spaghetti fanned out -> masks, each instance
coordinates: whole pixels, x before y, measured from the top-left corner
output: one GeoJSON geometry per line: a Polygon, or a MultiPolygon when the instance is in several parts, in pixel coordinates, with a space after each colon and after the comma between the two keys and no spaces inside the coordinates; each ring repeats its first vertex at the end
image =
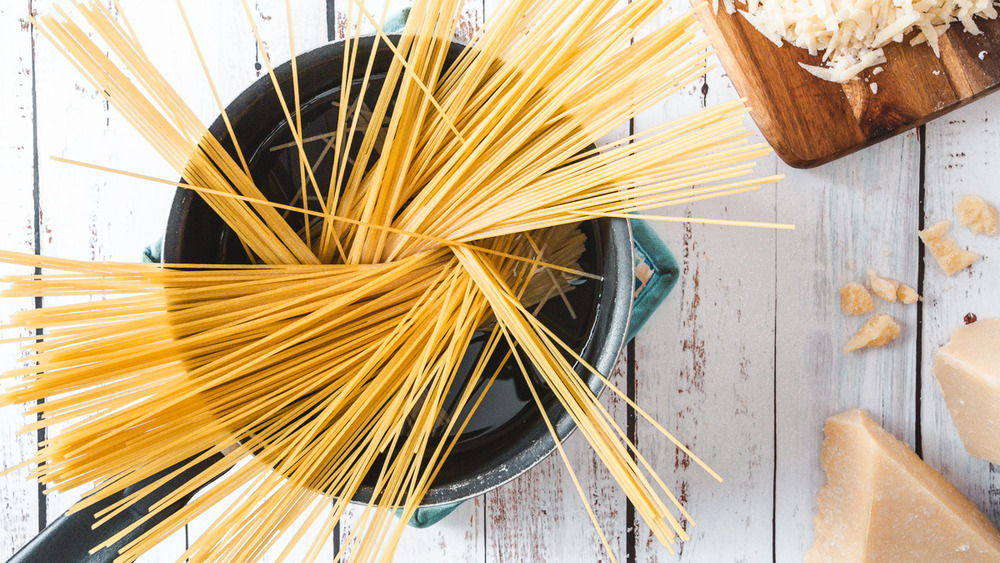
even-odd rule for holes
{"type": "MultiPolygon", "coordinates": [[[[44,331],[24,341],[30,364],[10,372],[3,404],[28,403],[40,418],[25,430],[61,425],[26,466],[51,491],[97,484],[75,508],[92,505],[144,480],[154,480],[98,514],[100,524],[188,468],[202,468],[198,475],[153,506],[148,518],[198,489],[200,495],[122,549],[119,560],[130,561],[226,498],[226,508],[178,560],[246,562],[269,552],[287,557],[309,530],[319,530],[304,559],[316,557],[353,497],[370,499],[341,552],[359,561],[387,559],[498,371],[487,360],[500,348],[517,366],[565,458],[541,398],[542,385],[561,403],[659,540],[669,545],[688,536],[678,520],[691,518],[580,377],[576,365],[609,383],[535,315],[540,306],[573,290],[569,280],[594,276],[580,270],[581,222],[748,191],[773,178],[751,179],[752,162],[768,149],[747,143],[741,103],[728,103],[596,149],[595,140],[705,72],[706,43],[695,41],[696,20],[689,14],[633,41],[661,5],[660,0],[637,0],[617,8],[618,0],[512,0],[503,7],[449,65],[448,50],[463,4],[456,0],[417,0],[398,42],[379,32],[374,45],[392,50],[393,58],[375,102],[364,107],[372,67],[357,36],[347,37],[334,130],[318,137],[323,153],[309,152],[318,138],[306,137],[295,59],[290,86],[279,81],[269,60],[264,58],[288,127],[298,194],[286,201],[271,201],[254,180],[252,163],[237,137],[227,151],[154,68],[124,16],[119,20],[100,4],[75,4],[82,26],[65,13],[38,18],[37,27],[178,172],[181,182],[101,168],[198,192],[238,238],[248,265],[146,265],[79,262],[0,252],[0,261],[44,269],[44,274],[5,277],[5,296],[86,297],[101,299],[20,312],[7,327],[44,331]],[[487,334],[485,350],[460,382],[460,364],[476,334],[487,334]],[[349,79],[364,68],[364,80],[349,79]]],[[[380,19],[354,2],[348,7],[349,30],[380,19]]],[[[635,404],[631,406],[686,453],[692,454],[635,404]]],[[[229,136],[236,130],[216,95],[229,136]]],[[[125,530],[94,549],[112,545],[131,530],[125,530]]]]}

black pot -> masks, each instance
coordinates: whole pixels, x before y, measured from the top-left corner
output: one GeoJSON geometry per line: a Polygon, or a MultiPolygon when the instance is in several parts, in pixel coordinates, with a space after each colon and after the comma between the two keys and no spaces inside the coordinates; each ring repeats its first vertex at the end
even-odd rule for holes
{"type": "MultiPolygon", "coordinates": [[[[500,376],[473,419],[425,497],[423,506],[447,504],[480,495],[520,475],[555,449],[555,444],[513,361],[509,361],[509,372],[500,376]]],[[[580,318],[572,322],[560,301],[552,300],[539,315],[548,325],[559,330],[586,360],[603,374],[609,374],[624,342],[632,301],[633,274],[631,235],[626,219],[599,219],[582,225],[589,239],[581,265],[584,270],[604,276],[602,281],[589,280],[569,293],[580,318]]],[[[261,78],[226,108],[258,187],[270,198],[289,199],[301,189],[274,179],[276,158],[271,147],[291,142],[288,126],[269,77],[261,78]]],[[[179,189],[170,214],[164,246],[165,263],[211,263],[243,261],[245,255],[234,235],[196,193],[179,189]]],[[[344,52],[343,43],[337,41],[297,57],[304,123],[318,124],[330,101],[338,99],[344,52]]],[[[375,99],[392,60],[392,51],[382,43],[377,49],[366,98],[375,99]]],[[[561,438],[565,438],[576,425],[550,393],[544,394],[547,412],[561,438]]],[[[274,69],[290,108],[294,109],[291,64],[286,64],[274,69]]],[[[209,129],[228,149],[234,151],[222,118],[209,129]]],[[[376,38],[362,38],[356,60],[367,61],[376,38]]],[[[603,388],[598,378],[580,368],[579,372],[596,394],[603,388]]],[[[364,79],[364,63],[355,64],[353,80],[364,79]]],[[[353,500],[370,500],[370,482],[353,500]]],[[[463,48],[453,43],[448,56],[452,62],[463,48]]],[[[289,179],[298,182],[297,159],[289,179]]],[[[304,139],[321,130],[312,131],[305,125],[304,139]]],[[[315,143],[315,159],[324,143],[315,143]]],[[[316,178],[328,178],[321,166],[316,178]]],[[[493,354],[503,356],[505,349],[493,354]]],[[[475,349],[468,355],[474,360],[475,349]]]]}
{"type": "MultiPolygon", "coordinates": [[[[491,389],[424,498],[422,506],[446,505],[477,496],[509,481],[531,468],[556,448],[517,367],[511,362],[491,389]]],[[[599,281],[589,279],[569,293],[579,320],[570,321],[560,300],[552,300],[538,316],[602,374],[609,374],[625,341],[633,298],[633,263],[631,230],[624,219],[598,219],[581,225],[589,240],[580,265],[584,270],[604,277],[599,281]]],[[[70,562],[111,563],[119,549],[185,505],[192,495],[178,501],[113,546],[90,556],[89,549],[148,513],[148,507],[216,461],[215,456],[181,474],[96,531],[91,528],[96,513],[146,485],[139,484],[88,509],[60,517],[17,553],[8,563],[43,563],[70,562]]],[[[269,78],[264,76],[244,92],[226,109],[259,188],[272,199],[290,199],[288,185],[268,179],[265,173],[278,159],[269,148],[291,140],[283,113],[269,78]]],[[[170,212],[162,255],[165,263],[240,263],[247,259],[235,235],[196,193],[179,189],[170,212]]],[[[320,113],[339,90],[344,51],[342,42],[325,45],[297,58],[304,121],[320,113]]],[[[375,47],[376,51],[370,86],[380,85],[393,57],[391,50],[371,37],[361,39],[357,59],[364,62],[375,47]]],[[[571,433],[576,424],[543,385],[537,387],[561,441],[571,433]]],[[[294,108],[291,65],[287,63],[275,69],[290,108],[294,108]]],[[[209,129],[235,158],[236,153],[221,117],[209,129]]],[[[600,380],[579,366],[577,371],[596,394],[604,389],[600,380]]],[[[353,500],[363,502],[371,499],[373,479],[368,480],[353,500]]],[[[452,44],[448,59],[453,62],[461,51],[462,45],[452,44]]],[[[352,79],[363,80],[364,64],[358,64],[352,79]]],[[[471,347],[466,359],[472,363],[479,352],[471,347]]],[[[370,95],[376,98],[380,88],[370,87],[370,95]]],[[[321,169],[316,178],[329,178],[321,169]]]]}

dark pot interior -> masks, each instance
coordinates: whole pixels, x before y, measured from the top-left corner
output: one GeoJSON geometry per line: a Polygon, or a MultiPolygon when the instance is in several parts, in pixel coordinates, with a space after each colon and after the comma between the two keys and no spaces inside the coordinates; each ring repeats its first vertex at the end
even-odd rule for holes
{"type": "MultiPolygon", "coordinates": [[[[425,497],[423,506],[451,503],[478,495],[517,477],[554,450],[555,445],[513,360],[503,369],[425,497]]],[[[633,279],[630,228],[624,219],[600,219],[582,224],[588,244],[580,264],[584,270],[604,276],[602,281],[586,280],[568,294],[579,317],[572,321],[559,299],[550,301],[538,316],[604,375],[610,373],[624,340],[631,310],[633,279]]],[[[258,187],[272,200],[290,202],[299,190],[297,155],[292,151],[271,151],[272,147],[292,142],[289,128],[269,78],[264,76],[226,108],[258,187]]],[[[179,189],[171,209],[164,247],[165,263],[242,263],[247,259],[234,234],[196,193],[179,189]]],[[[333,43],[297,57],[305,138],[330,131],[331,101],[338,100],[343,58],[343,42],[333,43]]],[[[377,50],[365,100],[372,108],[392,59],[392,53],[383,43],[377,50]]],[[[543,385],[543,401],[560,437],[565,438],[575,426],[570,417],[543,385]]],[[[290,108],[294,109],[290,63],[275,69],[290,108]]],[[[221,117],[209,129],[235,157],[235,152],[221,117]]],[[[473,366],[485,342],[485,335],[473,343],[462,366],[467,370],[473,366]]],[[[375,37],[361,39],[358,61],[366,61],[374,45],[375,37]]],[[[578,366],[578,371],[596,393],[603,387],[599,380],[578,366]]],[[[315,174],[321,185],[327,182],[331,167],[326,158],[315,174]]],[[[310,161],[315,162],[326,142],[307,144],[310,161]]],[[[372,475],[354,500],[368,501],[374,479],[372,475]]],[[[364,78],[364,63],[356,64],[352,77],[356,82],[364,78]]],[[[448,57],[451,62],[460,54],[462,46],[453,43],[448,57]]],[[[288,216],[293,228],[302,228],[301,214],[288,216]]],[[[507,351],[504,347],[496,351],[492,360],[497,366],[507,351]]]]}

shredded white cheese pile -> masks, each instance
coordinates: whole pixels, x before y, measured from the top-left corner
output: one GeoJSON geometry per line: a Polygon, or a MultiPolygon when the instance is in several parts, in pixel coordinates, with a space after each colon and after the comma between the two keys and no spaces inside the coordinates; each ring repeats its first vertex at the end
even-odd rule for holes
{"type": "MultiPolygon", "coordinates": [[[[759,31],[780,47],[783,41],[808,50],[813,56],[824,50],[822,66],[799,64],[820,79],[843,83],[855,78],[862,70],[886,62],[882,47],[891,42],[901,42],[912,29],[920,30],[910,41],[911,46],[927,41],[939,57],[938,39],[955,20],[961,22],[965,30],[973,35],[981,33],[973,19],[974,15],[994,20],[998,13],[992,0],[746,0],[746,9],[740,11],[759,31]]],[[[730,14],[736,9],[731,0],[724,0],[730,14]]]]}

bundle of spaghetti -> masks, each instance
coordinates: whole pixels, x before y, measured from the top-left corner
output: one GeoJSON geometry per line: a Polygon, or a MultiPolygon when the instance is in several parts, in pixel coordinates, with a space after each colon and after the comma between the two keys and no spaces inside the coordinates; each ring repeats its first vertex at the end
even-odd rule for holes
{"type": "MultiPolygon", "coordinates": [[[[6,402],[49,401],[32,409],[45,417],[25,430],[61,423],[68,425],[38,453],[32,474],[56,492],[115,475],[81,503],[79,509],[177,464],[175,472],[157,479],[146,491],[228,447],[239,446],[175,495],[210,483],[253,452],[254,463],[221,479],[205,499],[216,499],[252,482],[256,491],[269,484],[275,488],[267,500],[278,505],[301,494],[342,499],[344,508],[387,446],[392,452],[401,435],[426,440],[440,424],[442,402],[471,336],[489,317],[481,302],[477,307],[471,281],[461,279],[454,258],[443,251],[378,265],[284,266],[258,267],[247,270],[178,270],[149,265],[102,264],[95,275],[90,264],[0,252],[5,262],[75,271],[76,275],[32,275],[5,278],[8,295],[67,296],[100,289],[106,301],[25,311],[11,320],[22,328],[47,327],[39,343],[27,345],[35,364],[7,375],[29,377],[24,384],[7,389],[6,402]],[[136,467],[136,458],[120,452],[140,452],[157,464],[136,467]],[[277,481],[260,483],[251,480],[276,471],[277,481]],[[402,423],[418,405],[419,411],[406,428],[402,423]],[[392,427],[373,428],[381,420],[394,421],[392,427]],[[425,356],[414,364],[414,350],[425,356]]],[[[578,230],[557,228],[523,237],[493,240],[504,253],[528,253],[534,245],[580,249],[578,230]]],[[[212,504],[200,499],[138,546],[154,543],[173,522],[187,522],[212,504]]],[[[506,266],[512,286],[533,278],[552,290],[537,267],[506,266]]],[[[417,450],[414,463],[424,463],[423,445],[404,442],[399,451],[417,450]]],[[[243,534],[232,539],[244,558],[253,558],[243,534]]],[[[479,381],[471,378],[455,412],[456,416],[479,381]]],[[[234,530],[231,521],[223,520],[226,534],[234,530]]],[[[122,503],[106,519],[128,507],[122,503]]],[[[397,486],[386,495],[401,496],[397,486]]]]}
{"type": "MultiPolygon", "coordinates": [[[[226,392],[225,386],[234,380],[247,393],[245,374],[298,373],[344,353],[331,345],[355,333],[364,338],[351,344],[356,347],[389,332],[397,325],[397,311],[408,310],[425,289],[433,286],[450,258],[443,250],[385,264],[358,266],[301,266],[230,270],[181,271],[149,266],[104,264],[108,273],[99,277],[85,271],[89,263],[46,262],[76,269],[79,275],[7,277],[7,296],[63,296],[99,293],[106,297],[124,293],[128,296],[103,301],[51,307],[17,313],[10,321],[23,327],[48,329],[39,342],[26,345],[37,365],[10,372],[9,376],[34,376],[20,385],[7,389],[6,401],[29,402],[56,394],[87,392],[112,405],[120,400],[106,385],[142,396],[148,389],[129,386],[168,364],[188,381],[166,381],[180,404],[186,392],[198,397],[226,392]],[[225,366],[226,377],[203,377],[199,374],[217,365],[225,366]],[[265,364],[245,354],[248,350],[271,356],[265,364]],[[295,332],[295,339],[283,339],[284,333],[295,332]],[[44,372],[44,386],[35,385],[44,372]]],[[[58,439],[69,457],[75,457],[75,443],[84,451],[88,442],[103,434],[104,426],[86,423],[65,430],[58,439]]],[[[52,401],[40,407],[47,413],[45,425],[71,418],[81,405],[79,393],[69,400],[52,401]]],[[[579,239],[572,229],[535,233],[543,244],[559,244],[566,235],[579,239]]],[[[0,259],[23,263],[40,263],[28,257],[2,252],[0,259]]],[[[235,401],[235,414],[251,418],[254,410],[235,401]]],[[[537,296],[552,290],[546,279],[541,286],[527,293],[537,296]]],[[[117,445],[112,434],[101,438],[110,449],[117,445]]],[[[49,464],[43,468],[66,477],[70,475],[49,464]]],[[[157,405],[165,413],[175,405],[157,405]]]]}
{"type": "MultiPolygon", "coordinates": [[[[98,526],[187,469],[205,466],[198,475],[156,503],[144,521],[197,490],[201,494],[121,550],[119,561],[130,561],[225,499],[230,502],[180,560],[253,560],[276,548],[285,560],[310,528],[320,530],[303,560],[313,560],[353,498],[367,503],[338,557],[387,560],[496,375],[486,367],[503,342],[521,369],[565,461],[560,441],[545,413],[532,370],[564,407],[656,535],[666,545],[688,537],[677,515],[693,521],[579,376],[588,372],[611,384],[528,310],[570,290],[570,277],[594,277],[576,265],[584,245],[575,223],[748,191],[777,178],[750,179],[752,160],[767,150],[747,142],[741,102],[724,104],[597,149],[595,140],[706,72],[707,43],[694,40],[697,24],[692,13],[634,40],[662,5],[661,0],[637,0],[619,8],[617,0],[511,0],[449,66],[450,41],[463,5],[457,0],[416,0],[399,40],[392,42],[360,0],[348,3],[348,22],[371,23],[393,56],[374,107],[362,110],[376,50],[365,60],[354,25],[347,25],[336,126],[321,154],[333,160],[329,180],[321,183],[307,151],[295,57],[290,89],[278,79],[247,2],[243,0],[297,156],[297,193],[293,201],[269,201],[255,177],[188,24],[188,29],[229,135],[233,153],[202,124],[148,58],[131,26],[98,3],[73,2],[101,43],[59,9],[60,18],[43,16],[35,24],[176,170],[179,182],[93,166],[198,192],[245,247],[248,265],[140,265],[83,263],[0,252],[0,260],[46,270],[43,274],[7,278],[6,296],[96,297],[100,300],[35,309],[14,315],[10,327],[40,331],[24,343],[31,363],[6,375],[20,380],[6,391],[2,404],[38,401],[26,430],[61,425],[31,461],[32,475],[54,492],[96,483],[75,511],[143,482],[138,491],[98,513],[98,526]],[[475,334],[489,333],[486,348],[463,383],[458,368],[475,334]],[[301,230],[292,227],[287,214],[303,218],[301,230]]],[[[699,464],[705,465],[634,403],[632,407],[699,464]]],[[[142,523],[138,522],[94,548],[113,545],[142,523]]]]}

